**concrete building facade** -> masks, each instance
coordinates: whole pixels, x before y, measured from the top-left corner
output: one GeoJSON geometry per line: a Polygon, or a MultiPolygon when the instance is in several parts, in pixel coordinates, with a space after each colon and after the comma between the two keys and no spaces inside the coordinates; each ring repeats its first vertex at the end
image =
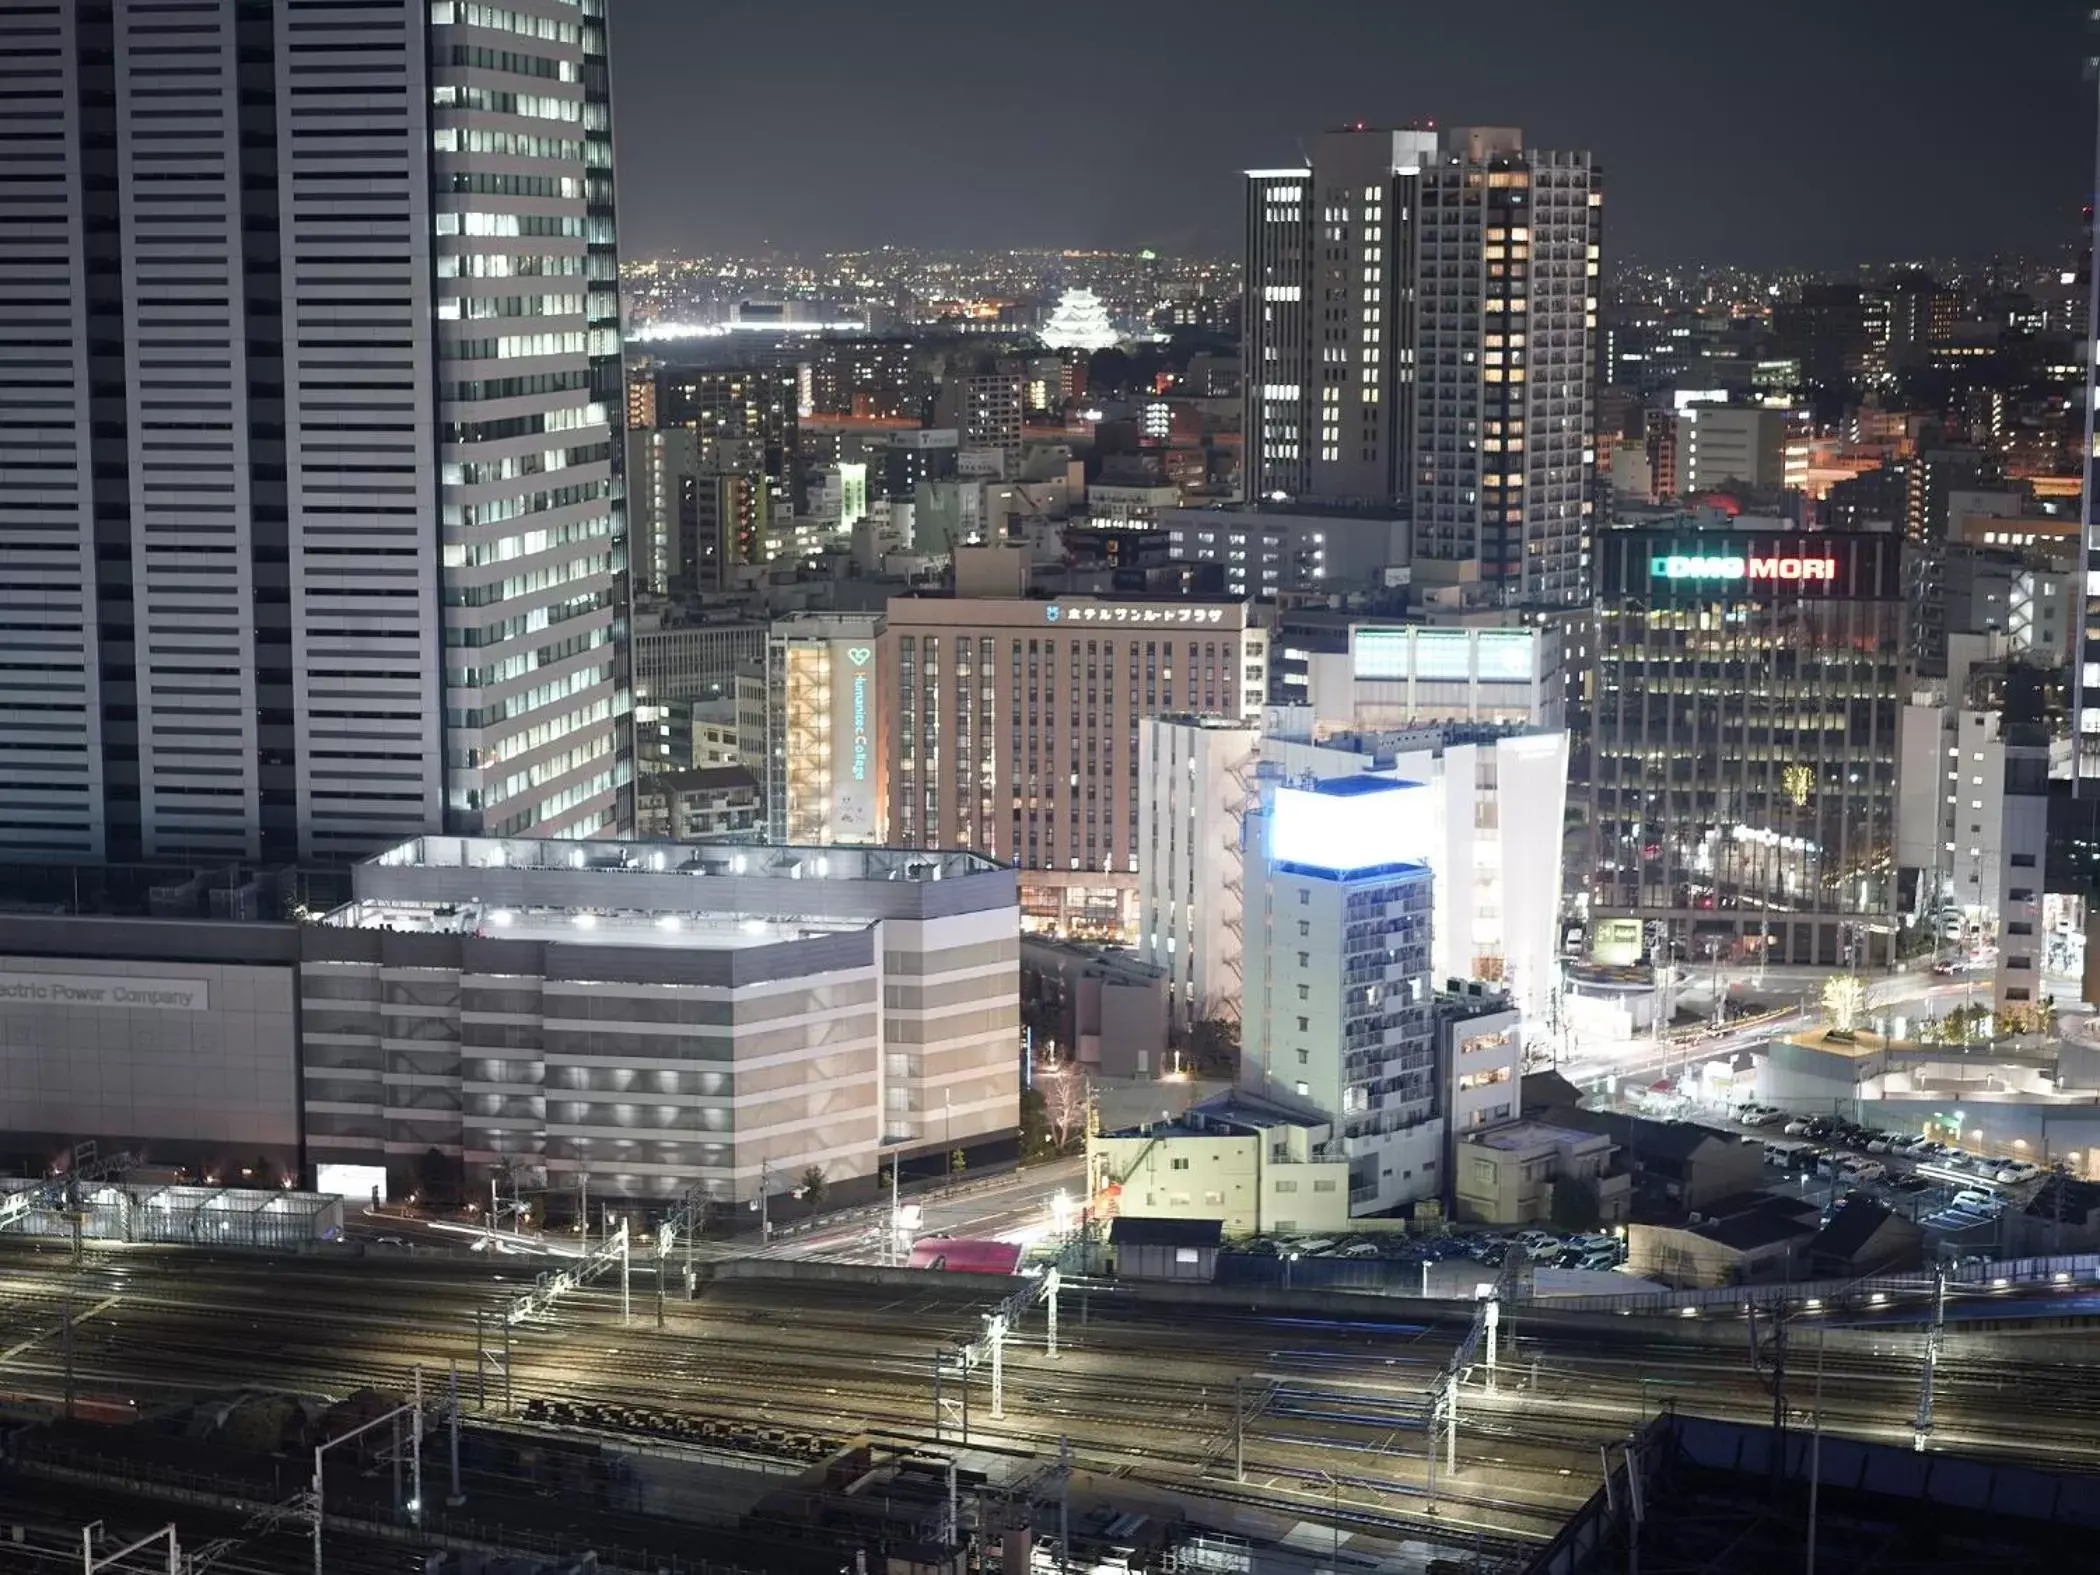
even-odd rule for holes
{"type": "Polygon", "coordinates": [[[17,385],[0,455],[14,489],[0,596],[0,682],[18,699],[0,721],[1,853],[17,858],[341,860],[438,825],[586,836],[628,824],[627,677],[615,625],[627,597],[621,471],[620,341],[606,29],[602,1],[516,0],[507,8],[389,0],[344,11],[316,35],[298,9],[212,0],[182,9],[122,0],[21,12],[2,72],[11,98],[36,87],[1,181],[13,220],[0,233],[0,269],[14,282],[0,324],[17,385]]]}
{"type": "Polygon", "coordinates": [[[897,598],[890,601],[881,652],[884,715],[895,719],[895,751],[890,764],[889,839],[902,847],[966,848],[1019,867],[1024,922],[1033,929],[1087,939],[1132,942],[1138,931],[1140,734],[1147,717],[1189,711],[1247,719],[1259,715],[1265,693],[1268,640],[1244,603],[1071,596],[1046,600],[983,598],[897,598]]]}
{"type": "Polygon", "coordinates": [[[430,837],[403,845],[354,870],[354,900],[301,934],[300,1039],[308,1145],[312,1159],[413,1169],[430,1151],[466,1169],[471,1186],[492,1166],[509,1162],[557,1189],[585,1176],[593,1198],[670,1199],[695,1184],[724,1205],[793,1186],[814,1166],[834,1185],[869,1180],[892,1156],[1009,1146],[1018,1117],[1018,931],[1014,874],[970,854],[772,847],[697,851],[673,844],[525,842],[430,837]]]}
{"type": "Polygon", "coordinates": [[[1428,861],[1430,804],[1419,786],[1358,774],[1300,788],[1279,788],[1262,816],[1259,879],[1250,883],[1242,1025],[1242,1087],[1265,1098],[1295,1103],[1337,1126],[1349,1165],[1351,1212],[1371,1213],[1443,1192],[1442,1148],[1431,957],[1434,884],[1428,861]]]}
{"type": "Polygon", "coordinates": [[[1590,155],[1530,149],[1515,128],[1356,129],[1320,135],[1308,166],[1246,172],[1244,498],[1342,498],[1403,503],[1413,523],[1415,559],[1477,563],[1482,582],[1500,602],[1574,605],[1583,599],[1591,482],[1602,188],[1590,155]]]}
{"type": "Polygon", "coordinates": [[[1256,771],[1262,735],[1257,728],[1223,718],[1185,716],[1148,719],[1140,728],[1138,782],[1138,953],[1168,976],[1171,1019],[1178,1030],[1204,1018],[1238,1019],[1243,971],[1242,921],[1247,871],[1243,845],[1246,816],[1257,801],[1256,771]]]}
{"type": "Polygon", "coordinates": [[[880,653],[885,624],[882,615],[805,613],[774,621],[767,639],[767,827],[773,841],[805,845],[883,843],[888,813],[887,769],[892,747],[882,705],[880,653]]]}

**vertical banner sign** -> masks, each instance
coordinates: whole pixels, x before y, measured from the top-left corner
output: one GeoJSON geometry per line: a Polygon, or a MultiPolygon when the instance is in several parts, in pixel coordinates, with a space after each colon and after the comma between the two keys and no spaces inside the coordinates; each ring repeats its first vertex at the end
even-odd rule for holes
{"type": "Polygon", "coordinates": [[[876,800],[880,785],[876,780],[876,667],[873,643],[861,641],[832,641],[830,647],[832,707],[831,746],[832,799],[830,821],[832,836],[840,842],[870,842],[876,834],[876,800]]]}

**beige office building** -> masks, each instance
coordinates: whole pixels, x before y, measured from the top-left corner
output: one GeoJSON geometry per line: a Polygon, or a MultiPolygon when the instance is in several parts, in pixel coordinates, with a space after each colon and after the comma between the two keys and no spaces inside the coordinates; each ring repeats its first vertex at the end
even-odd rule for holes
{"type": "Polygon", "coordinates": [[[1244,602],[1071,596],[1045,600],[978,598],[893,598],[882,648],[884,716],[891,728],[889,840],[896,846],[972,850],[1019,867],[1025,929],[1130,944],[1138,934],[1139,731],[1145,717],[1188,713],[1257,718],[1267,690],[1268,639],[1244,602]]]}

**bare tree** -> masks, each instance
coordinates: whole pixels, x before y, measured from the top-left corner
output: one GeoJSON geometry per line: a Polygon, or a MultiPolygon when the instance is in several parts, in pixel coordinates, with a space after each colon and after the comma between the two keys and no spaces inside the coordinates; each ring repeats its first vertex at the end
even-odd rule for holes
{"type": "Polygon", "coordinates": [[[1090,1083],[1078,1063],[1068,1060],[1039,1074],[1046,1114],[1055,1147],[1061,1152],[1084,1133],[1090,1094],[1090,1083]]]}
{"type": "Polygon", "coordinates": [[[1864,980],[1855,975],[1836,975],[1825,981],[1822,991],[1822,1003],[1835,1028],[1842,1032],[1849,1032],[1858,1027],[1863,1018],[1867,1004],[1867,986],[1864,980]]]}

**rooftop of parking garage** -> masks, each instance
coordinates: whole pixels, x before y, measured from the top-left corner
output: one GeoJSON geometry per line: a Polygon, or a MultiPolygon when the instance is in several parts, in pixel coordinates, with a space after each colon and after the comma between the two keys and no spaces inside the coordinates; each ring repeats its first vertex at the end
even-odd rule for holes
{"type": "Polygon", "coordinates": [[[671,842],[542,840],[428,835],[412,839],[375,856],[369,863],[373,867],[454,870],[520,870],[679,873],[701,876],[732,874],[743,877],[786,880],[823,879],[836,881],[927,882],[998,870],[1002,866],[977,854],[956,850],[775,846],[763,848],[671,842]]]}
{"type": "Polygon", "coordinates": [[[740,949],[863,929],[866,921],[774,918],[759,915],[493,906],[475,902],[444,904],[368,900],[349,903],[325,915],[320,922],[331,926],[415,934],[469,935],[495,939],[562,943],[567,945],[654,946],[687,949],[740,949]]]}

